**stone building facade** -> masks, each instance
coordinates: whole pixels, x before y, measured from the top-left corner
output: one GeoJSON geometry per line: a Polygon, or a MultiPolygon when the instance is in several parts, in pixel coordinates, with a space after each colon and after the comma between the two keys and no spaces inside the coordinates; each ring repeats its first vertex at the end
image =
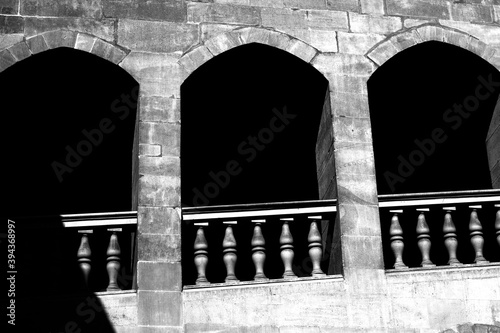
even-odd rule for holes
{"type": "MultiPolygon", "coordinates": [[[[88,52],[120,66],[140,84],[134,189],[134,209],[138,211],[137,259],[137,290],[132,293],[100,296],[117,332],[469,332],[500,332],[500,266],[493,264],[484,266],[389,273],[384,269],[380,221],[368,102],[367,81],[380,66],[403,50],[428,41],[448,43],[468,50],[500,70],[500,0],[471,0],[457,1],[435,0],[218,0],[199,1],[165,0],[142,1],[100,0],[94,1],[0,0],[0,70],[46,50],[67,47],[88,52]],[[180,137],[181,85],[190,74],[209,60],[228,50],[248,43],[260,43],[284,50],[316,68],[329,82],[320,130],[318,178],[322,199],[336,199],[340,231],[342,272],[325,279],[214,288],[184,289],[182,283],[182,267],[181,256],[180,137]]],[[[490,142],[490,172],[498,189],[500,171],[498,137],[490,142]]],[[[500,126],[497,106],[494,131],[500,126]]]]}

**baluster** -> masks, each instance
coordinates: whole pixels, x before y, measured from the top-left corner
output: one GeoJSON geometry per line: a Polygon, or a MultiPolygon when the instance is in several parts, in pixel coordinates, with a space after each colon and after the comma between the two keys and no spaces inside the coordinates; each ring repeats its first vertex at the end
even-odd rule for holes
{"type": "Polygon", "coordinates": [[[422,258],[421,267],[433,267],[435,266],[430,259],[430,251],[431,247],[430,234],[430,230],[425,218],[424,212],[430,210],[427,208],[416,209],[421,212],[418,217],[417,226],[416,230],[418,242],[418,246],[421,252],[422,258]]]}
{"type": "Polygon", "coordinates": [[[457,258],[456,254],[458,243],[456,232],[456,228],[452,220],[451,211],[455,211],[457,207],[442,207],[446,211],[444,219],[443,229],[445,248],[446,246],[449,256],[448,265],[463,265],[457,258]]]}
{"type": "Polygon", "coordinates": [[[237,260],[237,250],[236,248],[237,244],[233,232],[231,225],[237,224],[237,221],[226,221],[222,223],[227,225],[225,232],[225,236],[223,240],[223,260],[225,264],[226,268],[227,274],[225,281],[227,283],[234,283],[239,282],[235,274],[235,267],[237,260]]]}
{"type": "Polygon", "coordinates": [[[116,291],[121,290],[117,283],[117,279],[120,268],[120,260],[121,250],[119,245],[118,240],[117,232],[121,232],[123,230],[120,228],[113,228],[107,230],[112,233],[110,239],[109,245],[107,249],[107,270],[109,278],[109,284],[106,291],[116,291]]]}
{"type": "Polygon", "coordinates": [[[318,219],[321,220],[322,216],[309,216],[308,219],[311,219],[309,234],[308,233],[309,253],[313,267],[311,274],[314,277],[321,277],[327,275],[321,270],[320,264],[322,257],[322,242],[321,235],[318,229],[317,222],[318,219]]]}
{"type": "Polygon", "coordinates": [[[265,276],[264,269],[264,265],[266,257],[265,248],[265,240],[263,236],[261,228],[261,224],[267,221],[264,219],[252,220],[252,222],[255,223],[254,227],[253,236],[251,240],[252,252],[252,257],[255,267],[256,273],[254,277],[254,281],[263,281],[270,280],[265,276]]]}
{"type": "Polygon", "coordinates": [[[89,285],[88,282],[91,269],[91,251],[88,238],[88,234],[92,234],[94,230],[78,230],[78,233],[82,234],[80,245],[77,252],[77,255],[79,266],[82,272],[86,288],[88,289],[89,285]]]}
{"type": "Polygon", "coordinates": [[[283,221],[282,230],[279,241],[280,242],[281,258],[283,262],[284,266],[284,271],[283,278],[293,278],[297,277],[292,269],[292,264],[294,256],[294,252],[293,239],[289,226],[289,221],[293,221],[293,218],[280,218],[281,221],[283,221]]]}
{"type": "Polygon", "coordinates": [[[499,208],[496,213],[495,227],[497,238],[497,242],[500,247],[500,204],[495,204],[495,207],[499,208]]]}
{"type": "Polygon", "coordinates": [[[197,270],[198,275],[196,281],[196,285],[206,285],[210,284],[206,277],[206,269],[208,262],[208,244],[205,236],[203,227],[207,227],[209,225],[208,222],[200,222],[193,224],[198,227],[194,244],[194,263],[197,270]]]}
{"type": "Polygon", "coordinates": [[[481,205],[469,206],[472,210],[470,216],[469,227],[471,242],[475,252],[475,264],[481,264],[490,263],[484,258],[483,253],[484,240],[483,236],[482,227],[477,215],[477,210],[483,207],[481,205]]]}
{"type": "Polygon", "coordinates": [[[390,210],[390,212],[394,214],[391,220],[390,230],[389,231],[391,244],[391,248],[394,254],[395,260],[394,269],[403,269],[408,268],[403,261],[403,256],[404,244],[403,231],[399,221],[398,214],[402,214],[404,210],[390,210]]]}

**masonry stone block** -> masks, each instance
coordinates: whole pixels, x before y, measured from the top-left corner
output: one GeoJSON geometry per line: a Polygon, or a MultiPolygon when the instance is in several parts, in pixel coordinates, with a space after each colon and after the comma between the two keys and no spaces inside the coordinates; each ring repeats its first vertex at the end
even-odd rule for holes
{"type": "Polygon", "coordinates": [[[418,44],[422,42],[423,41],[419,34],[418,34],[416,30],[413,30],[406,32],[393,36],[390,40],[398,50],[399,51],[401,51],[410,47],[418,44]]]}
{"type": "Polygon", "coordinates": [[[309,63],[314,57],[317,53],[317,52],[314,48],[299,40],[292,40],[288,47],[287,46],[287,51],[296,56],[304,61],[309,63]]]}
{"type": "Polygon", "coordinates": [[[359,33],[354,33],[338,32],[338,36],[339,52],[343,53],[352,54],[363,55],[378,43],[385,39],[385,35],[366,33],[363,34],[359,33]]]}
{"type": "Polygon", "coordinates": [[[61,17],[87,17],[96,19],[100,19],[102,16],[102,8],[101,1],[90,1],[68,0],[61,0],[57,1],[47,0],[21,0],[21,14],[29,16],[38,16],[61,17]]]}
{"type": "Polygon", "coordinates": [[[10,34],[23,33],[24,31],[24,18],[19,16],[8,16],[0,15],[0,34],[10,34]]]}
{"type": "Polygon", "coordinates": [[[75,49],[82,50],[82,51],[91,52],[93,46],[96,40],[96,38],[86,34],[78,33],[76,38],[75,45],[75,49]]]}
{"type": "Polygon", "coordinates": [[[493,5],[494,20],[496,23],[500,23],[500,5],[493,5]]]}
{"type": "Polygon", "coordinates": [[[422,40],[427,41],[444,41],[444,37],[445,33],[446,30],[440,27],[432,25],[426,25],[416,29],[417,33],[420,35],[422,40]]]}
{"type": "Polygon", "coordinates": [[[222,24],[212,23],[201,23],[200,26],[201,31],[200,36],[201,40],[204,41],[224,33],[232,31],[238,28],[233,25],[222,24]]]}
{"type": "Polygon", "coordinates": [[[182,297],[181,292],[175,291],[144,291],[138,290],[138,325],[159,326],[181,326],[182,322],[181,318],[182,314],[182,297]]]}
{"type": "MultiPolygon", "coordinates": [[[[372,173],[361,176],[358,174],[350,174],[352,173],[341,174],[337,171],[337,187],[338,191],[339,205],[344,205],[349,204],[354,206],[359,205],[377,205],[378,203],[376,184],[375,172],[373,168],[372,173]]],[[[369,220],[362,223],[375,223],[369,220]]]]}
{"type": "Polygon", "coordinates": [[[379,45],[373,50],[368,54],[368,57],[380,66],[382,65],[388,60],[398,53],[399,51],[390,40],[388,40],[379,45]]]}
{"type": "Polygon", "coordinates": [[[156,175],[161,175],[175,177],[180,177],[180,160],[178,156],[160,156],[156,157],[152,156],[139,156],[139,169],[141,174],[156,175]]]}
{"type": "Polygon", "coordinates": [[[350,27],[351,31],[357,33],[365,33],[384,34],[384,35],[393,33],[401,29],[402,29],[402,21],[400,17],[380,16],[363,15],[355,13],[349,13],[350,27]]]}
{"type": "Polygon", "coordinates": [[[335,31],[321,30],[309,29],[307,30],[308,36],[304,40],[312,46],[317,49],[321,52],[338,52],[337,32],[335,31]]]}
{"type": "Polygon", "coordinates": [[[27,45],[28,45],[30,49],[32,54],[36,54],[44,51],[49,49],[43,36],[44,35],[39,35],[34,37],[27,39],[27,45]]]}
{"type": "Polygon", "coordinates": [[[367,87],[367,83],[368,77],[359,76],[343,75],[337,75],[328,73],[324,75],[328,79],[331,92],[347,92],[357,94],[361,94],[368,95],[367,87]]]}
{"type": "Polygon", "coordinates": [[[77,33],[67,30],[55,30],[57,31],[52,31],[44,33],[43,32],[43,36],[49,48],[65,47],[74,48],[76,39],[77,33]]]}
{"type": "Polygon", "coordinates": [[[30,37],[44,32],[56,30],[71,30],[89,34],[102,39],[112,42],[114,41],[115,25],[115,20],[111,19],[105,19],[95,20],[90,18],[70,17],[24,17],[25,25],[25,29],[24,31],[27,37],[30,37]]]}
{"type": "Polygon", "coordinates": [[[24,35],[22,34],[0,34],[0,50],[2,50],[15,44],[19,42],[23,41],[24,35]]]}
{"type": "Polygon", "coordinates": [[[335,145],[336,149],[347,145],[348,147],[354,143],[371,143],[372,137],[370,124],[370,120],[367,118],[356,118],[352,117],[338,116],[334,115],[333,124],[333,129],[335,141],[335,145]]]}
{"type": "Polygon", "coordinates": [[[113,63],[116,64],[120,63],[126,56],[126,52],[111,44],[102,40],[97,39],[93,45],[91,53],[96,55],[113,63]]]}
{"type": "Polygon", "coordinates": [[[411,28],[427,24],[433,21],[422,19],[418,19],[406,18],[408,19],[404,19],[403,26],[406,28],[411,28]]]}
{"type": "MultiPolygon", "coordinates": [[[[313,9],[326,9],[327,7],[327,2],[331,2],[328,0],[326,2],[323,0],[283,0],[284,7],[289,8],[313,9]]],[[[339,0],[339,8],[343,4],[346,6],[343,8],[348,8],[348,3],[354,1],[352,0],[339,0]]],[[[335,9],[335,8],[330,7],[328,3],[328,8],[335,9]]],[[[339,10],[346,10],[348,9],[336,9],[339,10]]]]}
{"type": "Polygon", "coordinates": [[[137,283],[139,291],[145,291],[149,290],[154,291],[182,291],[182,278],[181,263],[179,262],[170,263],[166,262],[144,261],[139,261],[137,265],[137,283]]]}
{"type": "Polygon", "coordinates": [[[241,40],[245,43],[250,43],[254,42],[272,46],[284,50],[286,50],[289,45],[291,41],[290,37],[285,34],[271,30],[251,27],[239,29],[237,31],[240,35],[241,40]]]}
{"type": "Polygon", "coordinates": [[[229,33],[222,34],[212,38],[205,42],[205,45],[214,56],[226,51],[230,49],[238,46],[242,44],[242,42],[239,37],[239,34],[231,32],[227,32],[229,33]]]}
{"type": "Polygon", "coordinates": [[[137,81],[141,83],[141,95],[170,97],[173,98],[179,98],[180,94],[181,76],[180,65],[178,64],[179,54],[167,54],[144,52],[135,52],[131,51],[127,56],[119,65],[129,72],[137,81]]]}
{"type": "Polygon", "coordinates": [[[10,15],[14,14],[18,14],[19,0],[0,0],[0,14],[6,14],[10,15]]]}
{"type": "Polygon", "coordinates": [[[398,15],[416,17],[424,17],[433,18],[448,19],[450,15],[448,4],[444,1],[440,0],[417,0],[413,1],[399,0],[386,0],[387,14],[392,15],[398,15]]]}
{"type": "Polygon", "coordinates": [[[181,230],[181,213],[179,208],[165,207],[138,206],[138,219],[139,223],[138,228],[141,233],[162,234],[180,234],[181,230]]]}
{"type": "Polygon", "coordinates": [[[467,49],[469,44],[472,37],[465,34],[450,30],[445,30],[444,33],[443,37],[443,41],[453,45],[459,46],[465,49],[467,49]]]}
{"type": "Polygon", "coordinates": [[[334,11],[311,10],[306,12],[306,24],[308,28],[324,30],[348,30],[349,28],[348,17],[346,12],[334,11]]]}
{"type": "Polygon", "coordinates": [[[249,25],[258,25],[261,23],[260,8],[245,6],[228,5],[224,4],[190,2],[187,6],[187,21],[193,23],[211,22],[218,23],[249,25]]]}
{"type": "Polygon", "coordinates": [[[385,14],[384,5],[384,0],[362,0],[360,1],[361,7],[361,12],[365,14],[383,15],[385,14]]]}
{"type": "Polygon", "coordinates": [[[135,0],[128,1],[112,0],[103,0],[103,14],[107,17],[125,18],[134,19],[158,21],[177,22],[185,22],[187,12],[185,2],[181,0],[155,0],[151,1],[135,0]]]}
{"type": "Polygon", "coordinates": [[[181,251],[180,246],[181,240],[178,234],[173,235],[167,234],[149,234],[139,233],[137,237],[137,251],[138,261],[174,262],[179,262],[181,259],[181,251]]]}
{"type": "Polygon", "coordinates": [[[500,44],[500,25],[492,24],[494,25],[487,25],[475,24],[467,22],[462,22],[447,20],[441,20],[438,22],[444,26],[459,30],[471,35],[477,38],[483,42],[490,45],[496,45],[500,44]]]}
{"type": "Polygon", "coordinates": [[[160,96],[154,96],[142,95],[140,98],[140,110],[141,120],[147,122],[161,122],[176,123],[180,121],[180,99],[176,98],[160,96]]]}
{"type": "Polygon", "coordinates": [[[16,60],[12,54],[7,50],[2,50],[4,51],[0,51],[0,71],[2,71],[13,65],[15,62],[16,64],[16,60]]]}
{"type": "Polygon", "coordinates": [[[118,44],[136,51],[163,52],[168,53],[178,51],[184,51],[198,42],[198,28],[196,25],[179,23],[148,21],[125,19],[119,21],[118,28],[118,44]]]}
{"type": "Polygon", "coordinates": [[[347,117],[364,118],[368,118],[370,117],[368,100],[368,96],[347,92],[334,92],[329,95],[332,101],[331,106],[333,114],[339,117],[343,116],[347,117]]]}
{"type": "Polygon", "coordinates": [[[139,144],[139,156],[161,156],[161,145],[157,144],[139,144]]]}
{"type": "Polygon", "coordinates": [[[360,8],[359,9],[359,4],[357,0],[327,0],[326,4],[328,9],[339,11],[344,11],[359,12],[360,8]]]}
{"type": "Polygon", "coordinates": [[[213,57],[213,55],[206,46],[203,45],[198,47],[190,52],[184,55],[179,61],[185,71],[189,74],[195,70],[213,57]]]}
{"type": "Polygon", "coordinates": [[[366,59],[366,57],[360,55],[344,54],[338,53],[336,54],[319,54],[312,62],[313,66],[322,73],[332,73],[338,75],[342,74],[356,76],[370,76],[376,69],[372,62],[366,59]]]}
{"type": "Polygon", "coordinates": [[[335,153],[337,158],[336,163],[336,169],[338,173],[345,174],[354,174],[361,175],[372,174],[375,168],[374,161],[374,156],[372,146],[369,144],[358,144],[351,147],[347,147],[336,149],[335,153]]]}
{"type": "Polygon", "coordinates": [[[180,205],[180,179],[175,177],[151,175],[141,175],[139,179],[139,205],[150,206],[168,206],[175,207],[180,205]]]}
{"type": "Polygon", "coordinates": [[[262,8],[261,13],[262,22],[262,26],[267,27],[274,27],[280,30],[303,28],[307,26],[305,22],[307,12],[303,10],[294,10],[287,8],[262,8]]]}
{"type": "MultiPolygon", "coordinates": [[[[369,274],[369,271],[373,271],[382,270],[384,266],[383,262],[382,245],[380,236],[343,235],[341,237],[343,258],[346,268],[346,273],[358,268],[363,269],[365,274],[369,274]]],[[[383,281],[383,277],[379,277],[376,281],[364,277],[357,272],[357,274],[349,274],[349,283],[356,285],[352,292],[359,293],[363,292],[376,293],[376,291],[385,292],[384,288],[371,285],[371,283],[380,283],[383,281]]],[[[341,218],[341,230],[344,225],[341,218]]],[[[373,220],[379,216],[374,216],[373,220]]]]}
{"type": "Polygon", "coordinates": [[[27,58],[32,55],[26,43],[24,41],[15,44],[8,48],[8,49],[17,61],[20,61],[27,58]]]}
{"type": "Polygon", "coordinates": [[[471,4],[455,3],[451,5],[451,19],[457,21],[465,21],[479,23],[491,23],[494,21],[493,14],[493,9],[491,5],[471,4]]]}
{"type": "Polygon", "coordinates": [[[180,124],[174,123],[141,122],[139,125],[139,143],[154,144],[162,144],[162,153],[165,155],[179,156],[180,152],[180,124]]]}

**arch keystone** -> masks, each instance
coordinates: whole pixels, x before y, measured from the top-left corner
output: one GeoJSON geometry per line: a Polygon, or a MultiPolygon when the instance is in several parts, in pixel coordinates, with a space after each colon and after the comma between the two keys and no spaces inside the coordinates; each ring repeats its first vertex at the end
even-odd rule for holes
{"type": "Polygon", "coordinates": [[[65,47],[74,48],[77,34],[76,32],[68,30],[56,30],[52,31],[41,33],[48,47],[51,49],[59,47],[65,47]]]}
{"type": "Polygon", "coordinates": [[[237,31],[240,33],[240,37],[244,44],[252,43],[254,42],[272,46],[286,51],[292,39],[288,35],[275,31],[252,27],[248,28],[243,28],[237,31]]]}

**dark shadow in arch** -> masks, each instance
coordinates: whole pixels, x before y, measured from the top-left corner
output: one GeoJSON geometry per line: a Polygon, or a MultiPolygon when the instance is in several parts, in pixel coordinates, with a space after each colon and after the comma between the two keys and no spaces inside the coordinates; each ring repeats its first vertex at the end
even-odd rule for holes
{"type": "Polygon", "coordinates": [[[107,282],[105,258],[107,244],[103,238],[93,238],[93,273],[105,274],[91,280],[91,292],[85,288],[78,268],[76,255],[80,237],[75,230],[63,230],[60,214],[90,213],[132,210],[132,151],[136,118],[138,83],[120,67],[89,53],[67,48],[58,48],[41,53],[17,63],[0,74],[1,108],[6,118],[4,122],[7,151],[3,160],[7,168],[6,176],[8,205],[4,206],[2,215],[16,221],[16,327],[35,332],[62,332],[80,329],[84,332],[115,332],[95,292],[106,288],[107,282]]]}
{"type": "Polygon", "coordinates": [[[498,86],[492,86],[493,91],[481,90],[483,94],[488,93],[488,97],[480,103],[476,111],[469,112],[463,107],[466,117],[454,112],[455,105],[463,105],[468,96],[475,95],[477,86],[484,84],[479,78],[500,82],[500,73],[491,65],[473,53],[455,46],[438,42],[425,42],[401,52],[381,66],[368,81],[370,109],[377,181],[378,194],[387,194],[485,189],[492,189],[492,181],[490,177],[485,141],[500,90],[498,86]],[[432,135],[437,128],[439,135],[432,135]],[[434,140],[434,145],[430,144],[428,140],[434,140]],[[422,148],[425,143],[428,148],[422,148]]]}
{"type": "MultiPolygon", "coordinates": [[[[226,205],[230,204],[313,200],[318,199],[318,188],[315,149],[322,110],[328,87],[327,80],[309,64],[282,50],[262,44],[251,43],[227,51],[212,59],[192,73],[181,86],[181,152],[182,206],[226,205]]],[[[253,280],[250,243],[253,225],[246,221],[233,228],[238,244],[238,261],[236,274],[242,280],[253,280]]],[[[263,228],[268,254],[265,270],[269,278],[278,278],[282,275],[279,253],[280,220],[269,220],[263,228]]],[[[208,267],[207,276],[211,282],[223,282],[225,269],[222,263],[221,245],[224,232],[223,225],[210,226],[210,250],[214,255],[208,267]]],[[[182,267],[185,284],[194,284],[193,245],[195,233],[191,225],[183,233],[183,259],[187,264],[182,267]]],[[[307,255],[307,221],[296,221],[291,226],[295,243],[296,263],[303,262],[299,255],[307,255]]],[[[296,274],[308,275],[307,269],[300,268],[296,274]]]]}
{"type": "MultiPolygon", "coordinates": [[[[387,194],[492,189],[488,156],[486,141],[493,115],[500,91],[500,74],[497,69],[475,54],[453,45],[433,41],[420,44],[401,52],[388,61],[375,72],[368,82],[370,108],[378,194],[387,194]],[[479,91],[481,95],[488,95],[482,100],[476,98],[478,86],[482,86],[479,91]],[[477,108],[472,108],[475,97],[479,102],[477,108]],[[483,82],[495,82],[488,85],[483,82]],[[422,156],[422,163],[417,161],[422,156]],[[460,105],[463,111],[459,112],[460,105]]],[[[405,240],[404,261],[409,267],[418,267],[421,261],[415,230],[418,214],[408,208],[400,218],[405,240]]],[[[443,212],[433,211],[425,215],[431,230],[431,260],[438,265],[445,265],[448,259],[442,232],[443,212]]],[[[458,258],[464,263],[473,263],[474,251],[470,243],[468,227],[470,210],[459,206],[453,216],[457,228],[458,248],[458,258]]],[[[494,210],[485,208],[479,212],[485,239],[484,251],[490,261],[499,261],[494,228],[494,210]]],[[[381,220],[385,266],[390,269],[394,263],[388,232],[392,215],[386,210],[381,210],[381,220]]]]}

